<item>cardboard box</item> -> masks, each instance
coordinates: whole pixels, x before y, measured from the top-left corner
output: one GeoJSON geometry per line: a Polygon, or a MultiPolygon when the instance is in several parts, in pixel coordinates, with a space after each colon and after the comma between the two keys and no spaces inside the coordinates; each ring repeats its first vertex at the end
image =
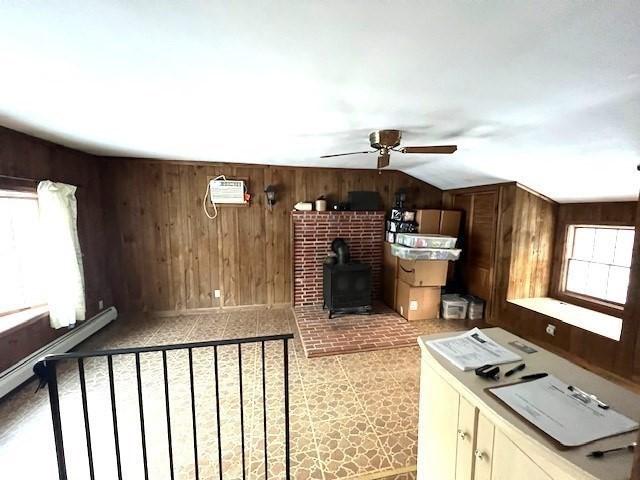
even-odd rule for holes
{"type": "Polygon", "coordinates": [[[429,286],[445,286],[447,279],[448,261],[444,260],[412,260],[398,259],[398,279],[412,286],[420,287],[429,286]]]}
{"type": "Polygon", "coordinates": [[[395,310],[396,308],[396,294],[398,270],[398,262],[399,258],[391,254],[391,243],[384,242],[383,255],[382,281],[383,287],[383,300],[386,305],[395,310]]]}
{"type": "Polygon", "coordinates": [[[438,318],[440,309],[440,295],[441,291],[440,287],[414,287],[398,279],[397,294],[397,312],[409,321],[425,320],[438,318]]]}
{"type": "Polygon", "coordinates": [[[384,242],[383,253],[383,269],[389,269],[393,270],[394,278],[397,274],[398,262],[399,258],[391,254],[391,243],[387,242],[384,242]]]}
{"type": "Polygon", "coordinates": [[[446,235],[458,238],[459,237],[461,220],[462,216],[462,212],[453,210],[442,210],[440,220],[439,234],[446,235]]]}
{"type": "Polygon", "coordinates": [[[437,209],[425,209],[423,210],[416,210],[416,221],[418,224],[418,229],[417,233],[426,234],[439,234],[440,226],[441,210],[437,209]]]}
{"type": "Polygon", "coordinates": [[[441,234],[455,237],[459,237],[461,218],[462,212],[454,210],[425,209],[416,211],[416,221],[418,224],[418,233],[423,234],[441,234]]]}

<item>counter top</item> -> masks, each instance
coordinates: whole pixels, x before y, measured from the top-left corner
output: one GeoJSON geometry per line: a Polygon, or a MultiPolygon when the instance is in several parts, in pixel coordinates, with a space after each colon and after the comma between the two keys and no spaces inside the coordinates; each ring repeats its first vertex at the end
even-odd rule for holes
{"type": "MultiPolygon", "coordinates": [[[[572,477],[602,480],[625,480],[629,478],[634,455],[625,453],[595,460],[585,455],[592,451],[625,445],[637,440],[637,431],[597,441],[581,447],[564,450],[558,448],[540,431],[486,392],[485,388],[512,383],[521,375],[539,372],[547,372],[566,382],[596,395],[617,411],[640,422],[640,396],[530,342],[499,328],[486,328],[483,332],[502,345],[519,354],[527,366],[525,370],[515,376],[492,381],[476,376],[473,371],[465,372],[457,368],[442,356],[428,347],[426,341],[461,334],[456,332],[419,337],[418,341],[422,354],[422,361],[428,365],[472,403],[500,429],[514,439],[520,447],[548,460],[545,464],[551,471],[546,472],[554,478],[561,478],[569,473],[572,477]],[[517,340],[536,349],[537,353],[527,354],[511,346],[509,342],[517,340]]],[[[504,365],[500,369],[505,372],[510,366],[504,365]]]]}

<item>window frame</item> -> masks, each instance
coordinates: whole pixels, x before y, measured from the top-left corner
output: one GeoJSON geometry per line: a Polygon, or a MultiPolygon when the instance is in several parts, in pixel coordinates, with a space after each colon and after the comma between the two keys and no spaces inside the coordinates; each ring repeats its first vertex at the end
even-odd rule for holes
{"type": "Polygon", "coordinates": [[[615,316],[621,317],[624,311],[625,304],[623,304],[578,292],[574,292],[566,288],[568,272],[568,267],[573,249],[575,229],[580,228],[611,229],[619,230],[623,229],[635,231],[635,226],[631,225],[622,225],[616,222],[595,224],[587,223],[574,223],[566,225],[564,239],[563,252],[559,282],[557,290],[557,298],[580,306],[615,316]]]}
{"type": "MultiPolygon", "coordinates": [[[[17,197],[23,196],[37,201],[37,185],[33,182],[11,178],[4,178],[0,177],[0,191],[6,191],[18,193],[17,197]]],[[[4,311],[0,311],[0,320],[18,314],[32,310],[39,310],[48,305],[44,304],[27,306],[12,310],[4,311]]]]}

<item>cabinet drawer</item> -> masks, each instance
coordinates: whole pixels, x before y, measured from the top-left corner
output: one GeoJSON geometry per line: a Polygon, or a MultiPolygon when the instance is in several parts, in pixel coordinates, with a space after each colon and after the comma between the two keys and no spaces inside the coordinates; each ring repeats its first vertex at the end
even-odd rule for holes
{"type": "Polygon", "coordinates": [[[473,464],[476,435],[477,414],[478,410],[464,398],[460,397],[458,417],[457,442],[456,473],[456,480],[471,480],[473,472],[473,464]]]}
{"type": "MultiPolygon", "coordinates": [[[[495,427],[481,412],[478,416],[476,439],[476,446],[474,452],[474,480],[495,480],[492,476],[492,469],[494,445],[494,439],[495,427]]],[[[515,479],[520,477],[511,477],[515,479]]]]}

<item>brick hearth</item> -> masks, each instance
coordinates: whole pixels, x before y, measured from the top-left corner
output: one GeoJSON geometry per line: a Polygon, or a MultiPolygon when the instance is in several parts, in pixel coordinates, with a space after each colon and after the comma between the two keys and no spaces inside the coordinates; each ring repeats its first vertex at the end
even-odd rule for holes
{"type": "Polygon", "coordinates": [[[375,313],[368,315],[339,315],[330,320],[326,311],[322,310],[321,306],[294,307],[294,314],[306,357],[314,357],[402,347],[415,346],[420,332],[409,322],[395,312],[381,304],[375,304],[375,313]]]}
{"type": "Polygon", "coordinates": [[[380,297],[382,254],[385,212],[356,211],[334,212],[301,212],[293,211],[292,216],[294,281],[293,286],[293,306],[308,306],[322,304],[322,262],[331,250],[330,245],[336,237],[344,238],[349,246],[352,260],[368,264],[372,267],[372,291],[374,300],[380,297]]]}

